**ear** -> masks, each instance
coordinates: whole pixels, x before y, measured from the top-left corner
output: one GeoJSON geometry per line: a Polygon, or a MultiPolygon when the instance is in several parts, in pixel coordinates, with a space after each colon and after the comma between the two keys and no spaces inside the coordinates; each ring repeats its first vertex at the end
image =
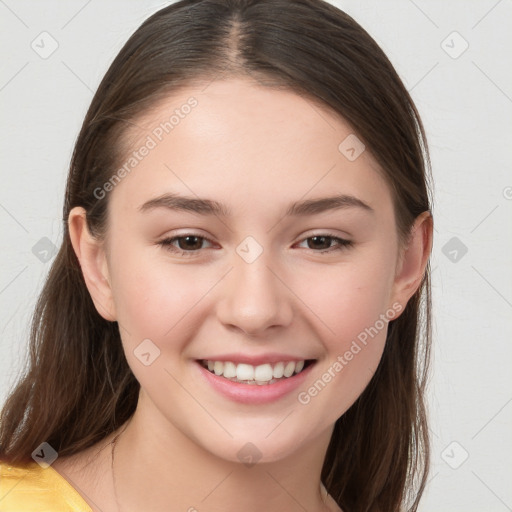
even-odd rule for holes
{"type": "Polygon", "coordinates": [[[98,312],[103,318],[109,321],[116,321],[116,316],[108,269],[107,260],[104,247],[104,243],[99,241],[90,234],[86,221],[86,213],[83,207],[75,207],[69,212],[68,222],[68,226],[71,242],[75,253],[79,261],[87,288],[98,312]]]}
{"type": "Polygon", "coordinates": [[[433,227],[432,217],[429,211],[425,211],[417,217],[412,227],[408,241],[405,247],[401,248],[399,256],[393,285],[392,298],[391,304],[398,303],[405,309],[406,304],[419,287],[423,278],[430,254],[432,249],[433,227]]]}

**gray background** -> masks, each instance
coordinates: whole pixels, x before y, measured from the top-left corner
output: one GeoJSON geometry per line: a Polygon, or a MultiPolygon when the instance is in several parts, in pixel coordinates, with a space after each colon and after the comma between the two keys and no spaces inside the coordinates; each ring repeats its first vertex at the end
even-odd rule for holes
{"type": "MultiPolygon", "coordinates": [[[[512,435],[512,371],[512,254],[511,231],[512,189],[511,156],[512,70],[509,53],[512,46],[512,4],[510,0],[453,1],[399,0],[385,1],[333,1],[356,19],[374,37],[388,55],[411,92],[426,125],[432,156],[435,184],[435,242],[432,259],[434,303],[434,359],[429,395],[433,449],[433,466],[421,511],[512,511],[512,435]]],[[[93,93],[106,69],[125,41],[145,18],[167,3],[152,1],[0,1],[0,50],[1,54],[0,99],[2,118],[0,137],[1,172],[0,207],[1,243],[0,310],[0,404],[19,371],[26,352],[29,317],[53,257],[53,247],[59,245],[62,237],[61,216],[65,180],[73,144],[93,93]]]]}

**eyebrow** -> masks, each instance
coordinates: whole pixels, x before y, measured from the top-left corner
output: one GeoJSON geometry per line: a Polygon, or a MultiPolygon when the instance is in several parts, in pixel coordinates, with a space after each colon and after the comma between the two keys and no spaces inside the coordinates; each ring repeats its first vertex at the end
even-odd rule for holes
{"type": "MultiPolygon", "coordinates": [[[[229,208],[221,203],[209,199],[197,198],[170,193],[167,193],[147,201],[139,207],[139,211],[146,212],[159,208],[164,208],[177,211],[187,211],[203,215],[213,215],[227,217],[231,217],[231,212],[229,208]]],[[[366,203],[356,197],[351,195],[342,194],[328,197],[306,200],[293,203],[288,207],[285,216],[304,216],[317,214],[331,210],[354,208],[358,208],[370,213],[375,213],[373,209],[366,203]]]]}

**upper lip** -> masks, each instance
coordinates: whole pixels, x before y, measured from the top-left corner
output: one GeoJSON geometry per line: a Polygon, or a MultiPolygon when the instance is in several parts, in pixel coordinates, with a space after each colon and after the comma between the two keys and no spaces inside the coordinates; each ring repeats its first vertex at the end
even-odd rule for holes
{"type": "Polygon", "coordinates": [[[259,355],[254,355],[240,354],[234,353],[236,354],[222,354],[204,357],[198,360],[203,361],[211,361],[232,362],[236,364],[248,364],[254,366],[265,364],[274,364],[280,362],[294,362],[312,360],[312,358],[279,353],[271,353],[259,355]]]}

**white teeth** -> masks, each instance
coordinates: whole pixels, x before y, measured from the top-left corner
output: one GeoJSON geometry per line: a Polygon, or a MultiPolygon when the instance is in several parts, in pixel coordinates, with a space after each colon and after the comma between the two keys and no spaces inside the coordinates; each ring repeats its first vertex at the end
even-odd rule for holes
{"type": "Polygon", "coordinates": [[[215,361],[214,366],[214,373],[217,375],[222,375],[224,370],[224,365],[223,363],[219,361],[215,361]]]}
{"type": "Polygon", "coordinates": [[[208,368],[208,370],[216,375],[232,380],[236,382],[243,381],[247,384],[263,385],[276,382],[277,379],[288,378],[295,374],[300,373],[303,369],[305,364],[304,360],[293,362],[279,362],[272,365],[268,363],[256,366],[242,363],[238,364],[229,361],[225,362],[221,361],[208,360],[203,362],[208,368]]]}
{"type": "Polygon", "coordinates": [[[254,374],[255,370],[253,366],[246,364],[238,364],[237,367],[236,372],[236,376],[238,380],[254,380],[254,374]]]}
{"type": "Polygon", "coordinates": [[[283,377],[284,373],[284,363],[280,362],[274,366],[273,375],[274,378],[279,378],[283,377]]]}
{"type": "Polygon", "coordinates": [[[288,362],[284,368],[284,377],[289,377],[294,374],[295,366],[296,364],[293,362],[288,362]]]}
{"type": "Polygon", "coordinates": [[[232,378],[236,377],[237,373],[237,368],[235,364],[231,362],[225,362],[224,365],[224,369],[223,376],[227,378],[232,378]]]}
{"type": "Polygon", "coordinates": [[[273,372],[272,368],[270,364],[264,364],[256,367],[254,373],[254,379],[257,381],[267,382],[271,380],[273,377],[273,372]]]}

